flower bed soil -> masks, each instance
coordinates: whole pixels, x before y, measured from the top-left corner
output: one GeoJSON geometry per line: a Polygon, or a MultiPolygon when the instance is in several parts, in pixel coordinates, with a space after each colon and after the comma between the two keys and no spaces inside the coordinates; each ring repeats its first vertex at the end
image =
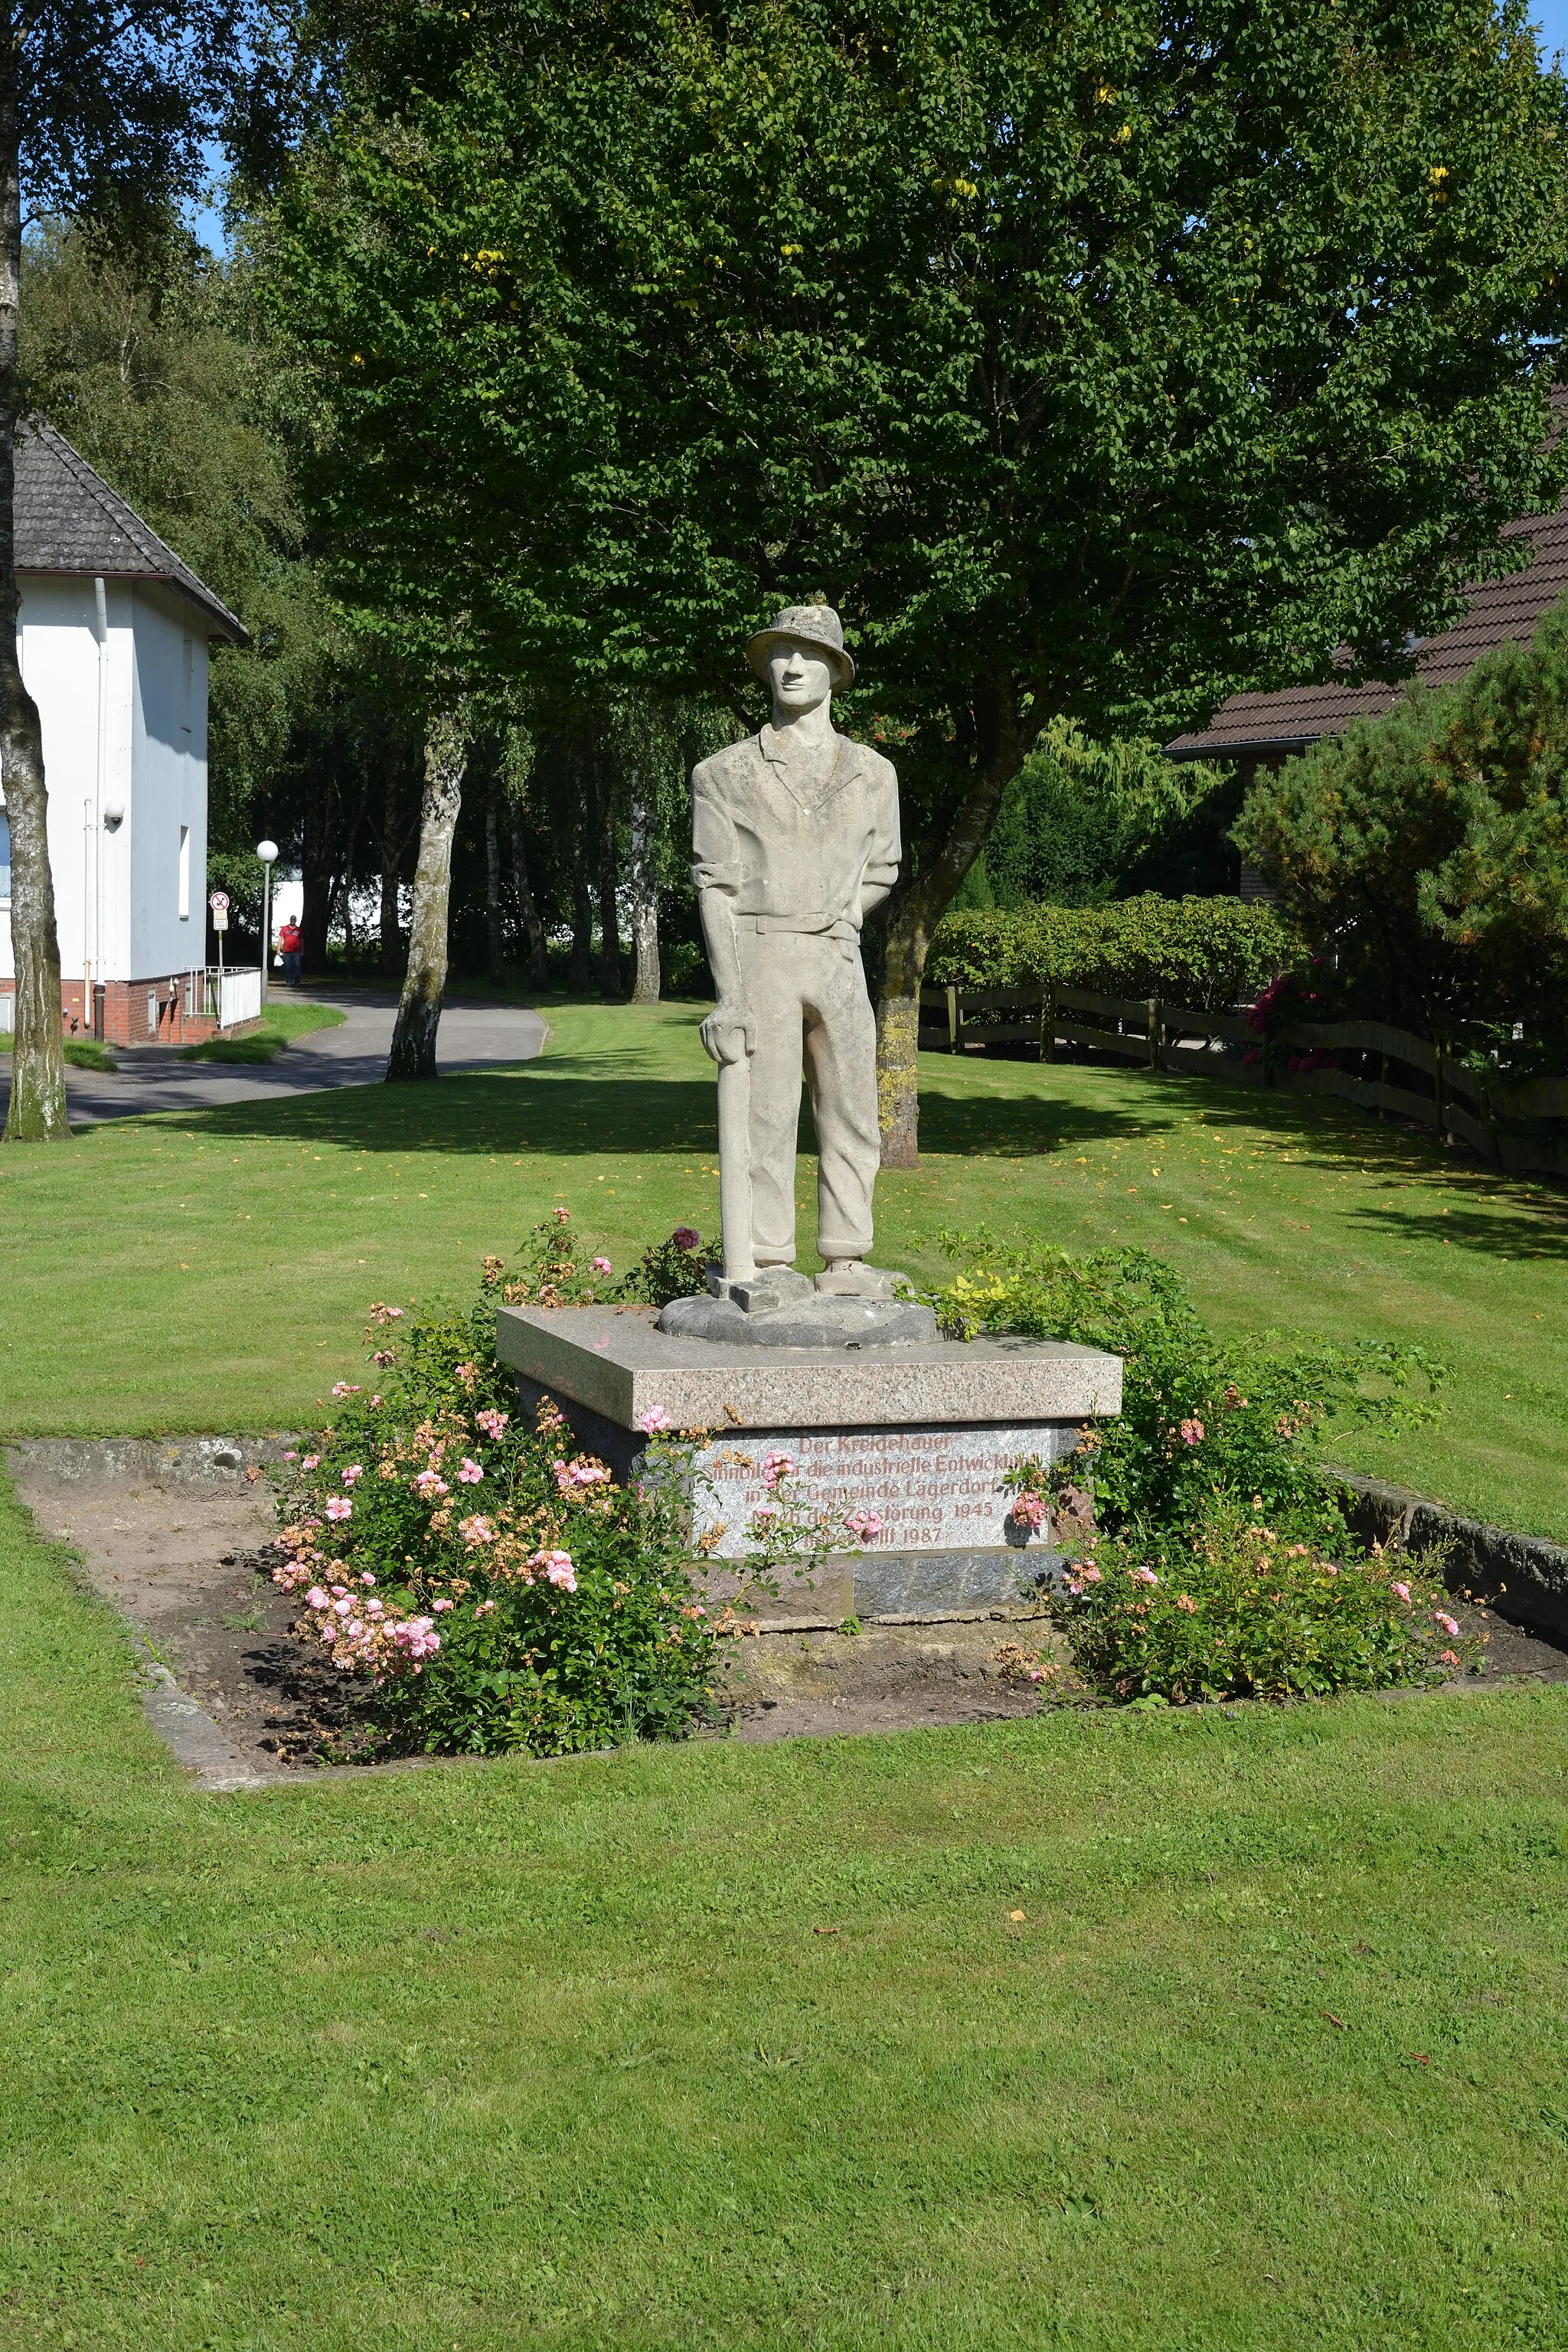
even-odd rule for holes
{"type": "MultiPolygon", "coordinates": [[[[272,1496],[258,1465],[188,1481],[124,1473],[109,1459],[61,1479],[41,1445],[13,1465],[19,1491],[42,1532],[73,1546],[89,1585],[122,1617],[258,1772],[316,1770],[356,1756],[370,1760],[361,1695],[313,1643],[295,1636],[298,1602],[272,1584],[272,1496]]],[[[726,1677],[725,1711],[742,1741],[943,1727],[1028,1716],[1048,1700],[1059,1675],[1037,1686],[1021,1669],[1018,1652],[1065,1664],[1062,1649],[1040,1620],[984,1614],[940,1623],[868,1624],[859,1635],[784,1621],[738,1643],[726,1677]]],[[[1463,1627],[1488,1636],[1487,1668],[1457,1687],[1488,1687],[1510,1679],[1568,1681],[1568,1646],[1457,1601],[1463,1627]]]]}

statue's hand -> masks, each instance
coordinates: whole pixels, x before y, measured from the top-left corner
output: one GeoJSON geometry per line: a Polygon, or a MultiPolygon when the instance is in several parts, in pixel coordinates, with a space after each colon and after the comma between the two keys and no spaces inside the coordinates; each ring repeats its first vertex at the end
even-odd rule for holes
{"type": "Polygon", "coordinates": [[[723,1065],[732,1064],[755,1052],[755,1023],[746,1003],[721,1001],[701,1024],[700,1034],[703,1046],[711,1058],[723,1065]]]}

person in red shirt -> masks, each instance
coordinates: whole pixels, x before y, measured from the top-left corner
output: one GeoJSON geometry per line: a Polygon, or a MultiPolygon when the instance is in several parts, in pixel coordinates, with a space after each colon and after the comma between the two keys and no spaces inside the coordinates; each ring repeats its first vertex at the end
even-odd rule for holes
{"type": "Polygon", "coordinates": [[[284,980],[288,986],[296,988],[300,984],[302,967],[302,935],[298,924],[290,919],[284,921],[279,932],[279,945],[282,955],[284,980]]]}

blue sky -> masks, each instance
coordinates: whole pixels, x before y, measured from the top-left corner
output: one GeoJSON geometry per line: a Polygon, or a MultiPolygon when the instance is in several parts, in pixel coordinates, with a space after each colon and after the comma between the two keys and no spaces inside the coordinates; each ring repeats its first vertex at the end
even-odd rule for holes
{"type": "Polygon", "coordinates": [[[1549,56],[1557,49],[1568,50],[1568,0],[1541,0],[1541,4],[1531,10],[1531,14],[1541,37],[1542,47],[1549,56]]]}

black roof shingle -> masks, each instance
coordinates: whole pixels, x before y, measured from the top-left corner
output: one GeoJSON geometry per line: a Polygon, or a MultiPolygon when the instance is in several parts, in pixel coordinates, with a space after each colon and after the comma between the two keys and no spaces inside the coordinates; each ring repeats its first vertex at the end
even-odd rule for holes
{"type": "Polygon", "coordinates": [[[245,646],[250,641],[244,625],[50,424],[29,418],[18,425],[16,446],[16,567],[18,573],[49,573],[139,579],[159,582],[196,605],[205,617],[208,632],[245,646]]]}

